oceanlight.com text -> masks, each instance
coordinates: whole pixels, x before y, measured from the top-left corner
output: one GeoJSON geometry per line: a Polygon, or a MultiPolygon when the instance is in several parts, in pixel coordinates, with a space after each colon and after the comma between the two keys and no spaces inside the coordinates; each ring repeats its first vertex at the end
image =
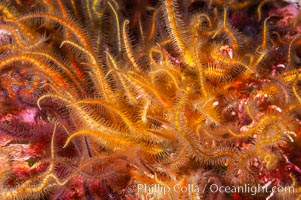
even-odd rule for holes
{"type": "Polygon", "coordinates": [[[266,187],[259,184],[256,186],[248,184],[245,184],[241,186],[220,186],[216,184],[212,184],[209,186],[209,191],[213,193],[218,193],[216,192],[225,193],[233,193],[246,194],[250,194],[254,196],[257,194],[262,193],[279,193],[277,192],[284,193],[282,192],[289,193],[294,193],[294,187],[286,186],[287,187],[278,186],[266,187]]]}

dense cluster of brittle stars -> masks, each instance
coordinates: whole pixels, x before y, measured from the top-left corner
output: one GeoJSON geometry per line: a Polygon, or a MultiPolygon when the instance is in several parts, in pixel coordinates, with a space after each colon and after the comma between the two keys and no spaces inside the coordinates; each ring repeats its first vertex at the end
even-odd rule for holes
{"type": "MultiPolygon", "coordinates": [[[[261,10],[267,0],[257,4],[258,20],[262,25],[261,41],[249,42],[249,37],[238,32],[228,21],[229,12],[252,5],[252,1],[235,1],[226,8],[222,1],[210,1],[209,6],[217,6],[208,13],[198,13],[186,21],[181,19],[176,0],[162,0],[160,6],[143,8],[151,13],[148,17],[137,11],[138,20],[130,26],[131,22],[122,16],[122,2],[110,1],[70,1],[70,5],[60,1],[44,1],[32,5],[34,10],[27,13],[21,9],[27,3],[20,1],[9,4],[5,1],[0,3],[0,9],[3,20],[0,25],[1,57],[0,68],[5,78],[1,80],[4,95],[16,100],[19,95],[23,104],[29,104],[47,116],[38,123],[53,123],[53,128],[49,156],[36,162],[31,169],[42,163],[47,166],[24,180],[5,186],[10,177],[1,175],[1,197],[5,199],[39,198],[70,183],[78,174],[89,182],[86,190],[90,191],[96,179],[108,186],[107,193],[120,192],[122,187],[113,186],[112,180],[119,174],[127,174],[126,184],[159,184],[170,187],[176,184],[186,185],[191,184],[202,186],[208,183],[217,183],[217,178],[227,177],[230,184],[241,184],[245,182],[266,184],[274,182],[280,186],[287,184],[278,177],[269,175],[281,165],[288,165],[299,174],[300,170],[283,151],[282,147],[290,143],[294,143],[299,131],[298,116],[301,100],[299,93],[299,69],[295,65],[293,47],[300,43],[298,35],[289,41],[282,40],[280,34],[276,32],[279,41],[271,40],[268,23],[273,17],[262,18],[261,10]],[[287,50],[285,62],[267,65],[266,61],[270,55],[281,43],[287,50]],[[135,48],[130,35],[130,30],[134,31],[137,40],[135,48]],[[55,142],[62,133],[63,144],[55,146],[55,142]],[[141,17],[147,17],[147,26],[141,23],[141,17]],[[87,20],[90,24],[83,28],[81,24],[87,20]],[[164,23],[158,20],[164,14],[164,23]],[[62,151],[66,153],[68,158],[64,158],[62,151]],[[78,9],[82,5],[86,11],[78,9]],[[56,133],[58,126],[61,130],[56,133]]],[[[177,194],[171,193],[161,198],[207,198],[206,193],[177,194]]],[[[291,171],[289,184],[296,188],[295,198],[301,192],[291,171]]],[[[267,198],[276,194],[270,193],[267,198]]]]}

